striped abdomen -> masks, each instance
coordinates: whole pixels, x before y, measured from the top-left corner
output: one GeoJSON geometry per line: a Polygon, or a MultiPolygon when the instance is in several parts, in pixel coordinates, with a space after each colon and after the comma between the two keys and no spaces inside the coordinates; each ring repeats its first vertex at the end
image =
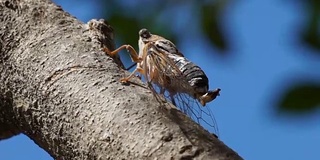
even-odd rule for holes
{"type": "MultiPolygon", "coordinates": [[[[193,97],[197,99],[198,97],[203,95],[207,93],[209,88],[208,83],[208,78],[200,67],[196,65],[192,62],[185,58],[182,53],[180,53],[172,42],[165,40],[159,40],[154,43],[156,45],[151,49],[164,54],[168,57],[175,67],[171,67],[171,69],[177,68],[179,71],[179,73],[175,72],[171,72],[174,74],[166,74],[168,77],[165,79],[170,79],[166,82],[171,84],[161,85],[165,87],[165,88],[174,92],[181,92],[186,93],[193,97]],[[178,75],[182,73],[182,76],[178,75]]],[[[163,70],[167,70],[171,66],[167,64],[166,68],[163,70]]]]}
{"type": "Polygon", "coordinates": [[[190,89],[191,90],[187,89],[190,94],[193,93],[193,97],[197,98],[196,94],[197,95],[202,95],[208,92],[208,87],[209,89],[208,83],[208,79],[207,77],[201,68],[190,61],[184,57],[183,57],[176,55],[169,55],[169,57],[175,64],[183,75],[186,81],[188,82],[190,89]]]}

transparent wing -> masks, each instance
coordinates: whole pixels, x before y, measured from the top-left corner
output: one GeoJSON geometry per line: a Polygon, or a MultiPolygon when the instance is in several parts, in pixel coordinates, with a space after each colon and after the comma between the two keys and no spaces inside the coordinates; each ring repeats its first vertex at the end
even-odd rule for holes
{"type": "Polygon", "coordinates": [[[150,68],[151,72],[149,74],[149,79],[154,83],[169,91],[172,95],[182,91],[188,89],[189,84],[182,72],[180,71],[178,66],[176,66],[174,62],[168,55],[168,53],[164,53],[152,48],[148,50],[148,55],[147,57],[150,68]]]}
{"type": "Polygon", "coordinates": [[[154,91],[160,95],[164,96],[167,100],[171,101],[174,105],[200,125],[212,131],[216,134],[218,134],[218,129],[216,121],[212,112],[208,106],[204,107],[200,105],[198,101],[183,91],[187,91],[190,87],[188,89],[189,83],[179,68],[169,56],[170,53],[164,53],[158,50],[152,48],[148,50],[148,62],[153,72],[152,75],[148,75],[152,85],[148,86],[154,91]]]}
{"type": "Polygon", "coordinates": [[[199,102],[188,95],[183,93],[178,93],[173,97],[177,107],[184,113],[194,120],[196,122],[205,128],[206,128],[211,131],[212,131],[217,135],[219,135],[219,132],[217,123],[215,118],[210,108],[210,106],[201,106],[201,104],[199,102]]]}

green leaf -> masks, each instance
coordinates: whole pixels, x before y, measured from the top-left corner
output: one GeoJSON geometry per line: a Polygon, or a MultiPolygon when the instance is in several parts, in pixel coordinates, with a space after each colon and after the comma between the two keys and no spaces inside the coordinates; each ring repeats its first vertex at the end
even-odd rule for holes
{"type": "Polygon", "coordinates": [[[141,28],[140,27],[139,22],[137,19],[121,15],[115,14],[113,14],[108,20],[108,21],[113,27],[115,31],[116,39],[120,38],[121,37],[122,42],[125,44],[129,44],[133,46],[138,46],[138,33],[141,28]]]}
{"type": "MultiPolygon", "coordinates": [[[[318,51],[320,51],[320,25],[319,27],[320,21],[320,1],[318,0],[309,0],[308,3],[308,7],[307,12],[309,12],[308,15],[308,20],[307,25],[304,30],[301,36],[301,39],[302,41],[318,51]]],[[[320,52],[314,52],[312,53],[317,53],[319,54],[320,52]]]]}
{"type": "Polygon", "coordinates": [[[283,112],[283,111],[287,112],[296,113],[301,113],[314,111],[315,109],[320,107],[320,84],[309,84],[305,83],[307,84],[301,84],[294,86],[291,87],[284,95],[281,102],[279,104],[279,111],[283,112]]]}
{"type": "Polygon", "coordinates": [[[201,21],[203,30],[205,34],[214,45],[219,49],[223,51],[225,51],[230,48],[229,47],[226,41],[225,36],[221,28],[221,25],[219,19],[221,15],[220,14],[221,10],[225,7],[219,3],[215,3],[213,4],[205,4],[201,6],[201,21]]]}

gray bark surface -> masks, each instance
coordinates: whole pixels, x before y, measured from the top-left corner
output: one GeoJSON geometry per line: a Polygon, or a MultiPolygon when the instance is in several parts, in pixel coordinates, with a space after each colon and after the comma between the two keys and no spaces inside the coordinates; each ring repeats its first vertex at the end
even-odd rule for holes
{"type": "MultiPolygon", "coordinates": [[[[169,104],[161,106],[148,89],[134,85],[122,85],[118,80],[128,74],[121,67],[121,62],[106,55],[101,51],[101,47],[108,47],[110,51],[114,49],[112,29],[103,21],[92,20],[87,24],[82,23],[48,0],[0,0],[0,136],[0,140],[22,133],[26,135],[56,159],[222,159],[241,159],[240,156],[212,135],[169,104]]],[[[136,77],[136,83],[143,84],[136,77]]]]}

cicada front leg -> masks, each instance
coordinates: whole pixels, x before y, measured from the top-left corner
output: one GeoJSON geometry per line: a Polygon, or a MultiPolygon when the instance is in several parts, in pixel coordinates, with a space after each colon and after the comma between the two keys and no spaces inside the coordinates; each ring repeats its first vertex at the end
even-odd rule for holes
{"type": "Polygon", "coordinates": [[[111,51],[107,48],[103,48],[103,51],[112,57],[116,55],[119,52],[124,49],[126,49],[130,54],[130,56],[133,62],[140,63],[142,61],[142,57],[141,59],[135,50],[131,45],[123,45],[121,46],[115,50],[113,51],[111,51]]]}
{"type": "MultiPolygon", "coordinates": [[[[103,48],[103,51],[108,54],[108,55],[112,57],[116,55],[119,52],[124,49],[126,49],[129,53],[132,60],[134,62],[138,64],[140,64],[142,62],[142,58],[140,57],[139,56],[135,50],[131,45],[123,45],[113,51],[111,51],[107,48],[103,48]]],[[[137,72],[142,73],[143,73],[143,69],[138,65],[134,71],[127,77],[120,79],[120,82],[123,83],[128,83],[129,81],[137,72]]]]}

